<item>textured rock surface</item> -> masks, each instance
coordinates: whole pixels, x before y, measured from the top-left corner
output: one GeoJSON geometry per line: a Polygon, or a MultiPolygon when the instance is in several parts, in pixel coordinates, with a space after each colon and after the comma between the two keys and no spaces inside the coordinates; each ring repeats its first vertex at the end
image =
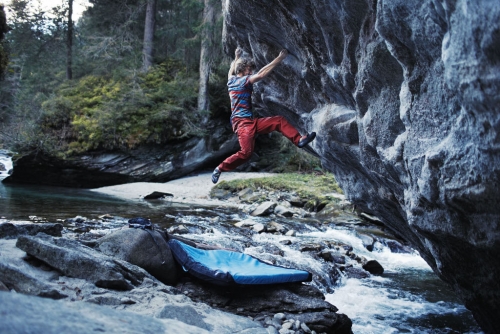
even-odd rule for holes
{"type": "Polygon", "coordinates": [[[96,248],[104,254],[136,265],[144,269],[149,273],[162,282],[162,283],[172,285],[176,283],[178,274],[177,267],[170,250],[161,232],[148,230],[126,228],[111,233],[99,239],[96,248]]]}
{"type": "Polygon", "coordinates": [[[90,331],[102,331],[114,333],[209,333],[229,333],[268,334],[262,325],[247,318],[214,309],[203,303],[196,303],[175,288],[163,284],[137,266],[113,259],[96,251],[80,245],[77,241],[61,238],[54,238],[40,234],[33,237],[20,237],[21,243],[14,240],[0,240],[0,291],[10,291],[0,293],[0,333],[54,333],[71,332],[86,333],[90,331]],[[134,280],[132,290],[116,289],[117,284],[97,284],[112,276],[117,283],[118,277],[129,282],[132,275],[143,278],[134,280]],[[28,243],[31,250],[38,249],[34,257],[28,255],[15,245],[28,249],[28,243]],[[46,297],[42,299],[17,296],[15,293],[46,297]],[[153,327],[145,326],[142,330],[135,325],[138,323],[149,322],[153,327]],[[42,261],[47,259],[49,255],[53,267],[42,261]],[[52,302],[46,298],[63,299],[57,303],[52,302]],[[72,330],[64,329],[73,324],[72,330]],[[124,266],[129,274],[124,274],[124,266]],[[118,323],[111,318],[120,319],[118,323]],[[90,267],[95,270],[86,272],[90,267]],[[78,312],[84,313],[77,318],[78,312]],[[135,314],[122,311],[131,311],[135,314]]]}
{"type": "Polygon", "coordinates": [[[172,143],[167,146],[152,146],[139,148],[128,152],[95,152],[63,160],[50,156],[46,156],[40,153],[18,157],[14,162],[14,172],[2,182],[10,183],[28,183],[52,185],[59,185],[82,188],[93,188],[139,181],[162,182],[179,178],[205,166],[211,164],[216,164],[238,148],[237,140],[230,128],[229,124],[226,120],[221,124],[212,124],[212,128],[206,129],[213,135],[202,139],[198,138],[192,138],[184,142],[172,143]]]}
{"type": "Polygon", "coordinates": [[[311,286],[300,284],[286,284],[266,286],[220,287],[213,285],[204,284],[198,281],[187,281],[178,286],[181,290],[195,301],[202,301],[223,310],[254,318],[261,318],[279,312],[283,312],[289,316],[307,324],[307,326],[319,333],[328,333],[347,334],[351,332],[352,321],[345,315],[336,313],[339,309],[324,300],[324,295],[317,289],[311,286]]]}
{"type": "Polygon", "coordinates": [[[454,288],[486,332],[500,332],[500,260],[500,193],[500,8],[497,1],[435,0],[413,1],[391,0],[332,0],[328,1],[296,0],[271,2],[262,0],[226,0],[225,5],[225,48],[231,56],[238,45],[254,58],[259,67],[272,60],[283,47],[291,54],[264,83],[257,84],[254,91],[254,107],[263,116],[282,114],[304,131],[316,131],[318,136],[311,146],[321,157],[324,166],[334,173],[349,200],[368,213],[380,218],[397,233],[412,243],[437,273],[454,288]]]}
{"type": "Polygon", "coordinates": [[[62,224],[58,223],[50,223],[40,224],[25,222],[27,223],[8,222],[0,223],[0,239],[14,239],[21,235],[35,235],[40,232],[50,235],[55,236],[62,236],[61,231],[62,233],[63,228],[62,224]]]}
{"type": "Polygon", "coordinates": [[[2,317],[0,324],[0,332],[5,333],[83,333],[95,332],[118,333],[190,333],[195,334],[204,333],[210,332],[199,327],[189,325],[175,319],[159,319],[130,312],[114,310],[110,308],[84,303],[77,303],[65,302],[5,292],[0,292],[0,313],[2,317]]]}

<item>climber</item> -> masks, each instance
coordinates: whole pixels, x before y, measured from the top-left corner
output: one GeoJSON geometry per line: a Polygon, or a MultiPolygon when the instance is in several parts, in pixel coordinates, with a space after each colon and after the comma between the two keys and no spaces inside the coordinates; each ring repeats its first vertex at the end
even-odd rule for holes
{"type": "Polygon", "coordinates": [[[235,52],[235,59],[232,63],[228,75],[228,89],[231,102],[231,122],[233,131],[237,134],[240,146],[240,150],[223,161],[212,173],[212,183],[217,183],[222,172],[233,170],[248,160],[251,156],[254,150],[255,138],[256,134],[267,134],[274,131],[279,131],[297,146],[302,148],[315,139],[317,133],[313,132],[303,136],[282,116],[278,116],[259,118],[254,117],[251,100],[253,88],[253,84],[263,79],[269,75],[273,69],[285,59],[288,54],[287,50],[282,50],[278,57],[254,74],[255,64],[253,60],[241,57],[242,53],[241,49],[237,48],[235,52]]]}

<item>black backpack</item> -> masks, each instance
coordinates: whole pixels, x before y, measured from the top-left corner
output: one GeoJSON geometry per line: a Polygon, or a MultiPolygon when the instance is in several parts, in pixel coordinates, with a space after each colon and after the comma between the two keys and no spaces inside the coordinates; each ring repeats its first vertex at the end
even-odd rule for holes
{"type": "Polygon", "coordinates": [[[150,219],[139,217],[131,219],[127,222],[129,223],[129,228],[139,228],[144,230],[147,229],[151,230],[153,229],[153,225],[150,219]]]}

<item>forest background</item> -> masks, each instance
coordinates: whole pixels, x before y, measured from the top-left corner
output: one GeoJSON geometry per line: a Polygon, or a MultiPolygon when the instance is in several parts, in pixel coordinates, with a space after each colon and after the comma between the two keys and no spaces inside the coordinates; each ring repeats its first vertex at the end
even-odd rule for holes
{"type": "MultiPolygon", "coordinates": [[[[61,5],[46,10],[38,0],[12,0],[7,7],[2,5],[0,12],[0,65],[1,69],[0,92],[0,148],[6,148],[22,154],[36,151],[62,159],[96,150],[129,150],[142,145],[165,145],[198,136],[207,136],[206,123],[220,118],[229,119],[230,105],[226,86],[228,69],[232,60],[223,49],[222,37],[223,27],[222,0],[88,0],[90,5],[75,22],[73,0],[61,1],[61,5]]],[[[275,148],[282,156],[273,171],[288,171],[295,169],[319,169],[320,162],[305,155],[280,138],[275,148]]]]}

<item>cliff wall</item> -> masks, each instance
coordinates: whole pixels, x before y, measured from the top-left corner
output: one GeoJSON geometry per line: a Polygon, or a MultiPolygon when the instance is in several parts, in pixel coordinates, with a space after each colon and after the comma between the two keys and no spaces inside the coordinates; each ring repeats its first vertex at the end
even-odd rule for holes
{"type": "Polygon", "coordinates": [[[303,131],[317,131],[318,137],[311,146],[321,157],[324,167],[333,172],[350,200],[363,210],[379,217],[392,229],[413,244],[440,277],[450,284],[463,299],[485,332],[500,333],[500,216],[500,7],[497,1],[435,0],[412,1],[394,0],[226,0],[224,42],[227,53],[233,55],[236,47],[241,47],[261,67],[278,55],[280,49],[285,48],[291,53],[267,80],[257,84],[254,93],[254,106],[261,115],[284,115],[303,131]]]}

